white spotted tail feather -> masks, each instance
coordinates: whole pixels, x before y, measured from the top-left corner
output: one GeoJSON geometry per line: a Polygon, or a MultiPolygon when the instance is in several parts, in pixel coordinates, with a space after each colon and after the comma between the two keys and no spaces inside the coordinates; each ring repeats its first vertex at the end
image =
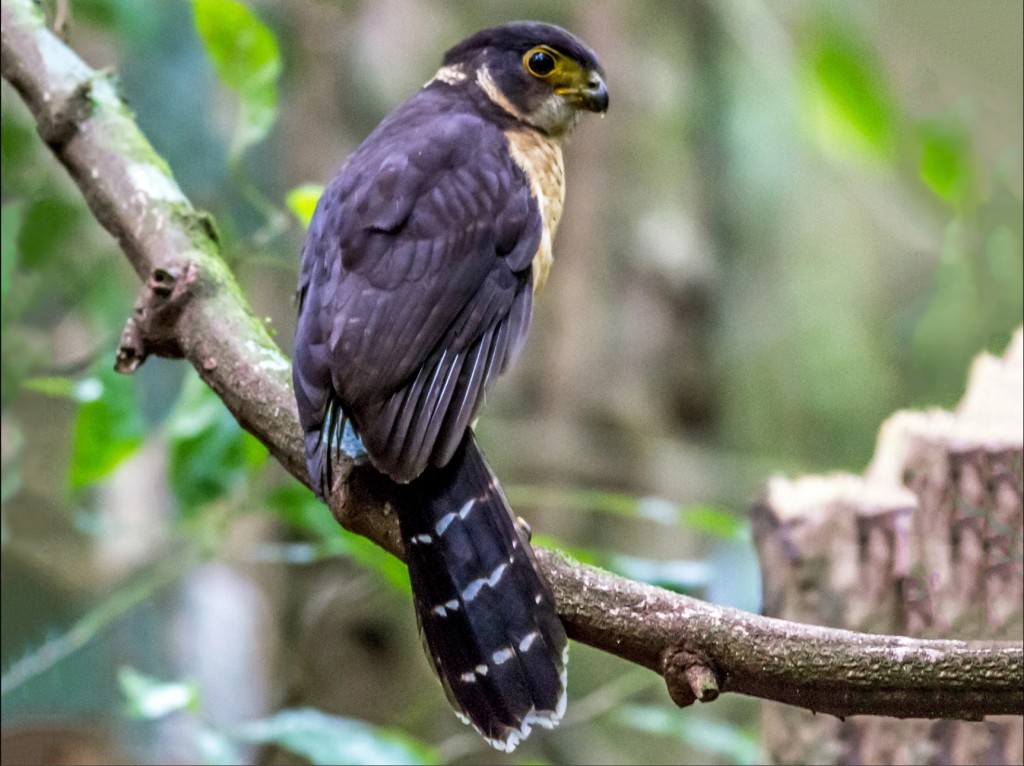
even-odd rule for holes
{"type": "Polygon", "coordinates": [[[496,750],[511,751],[528,735],[534,725],[552,729],[560,721],[566,706],[567,639],[548,585],[540,573],[529,542],[519,528],[498,483],[469,431],[450,462],[442,469],[432,471],[398,490],[397,508],[420,628],[428,655],[460,719],[473,725],[496,750]]]}

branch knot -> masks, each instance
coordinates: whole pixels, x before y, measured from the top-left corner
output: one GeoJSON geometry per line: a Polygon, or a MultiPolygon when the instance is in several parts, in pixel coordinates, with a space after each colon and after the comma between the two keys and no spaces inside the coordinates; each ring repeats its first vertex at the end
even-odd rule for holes
{"type": "Polygon", "coordinates": [[[179,358],[183,356],[176,328],[176,323],[191,295],[191,287],[197,279],[197,267],[193,261],[187,261],[183,267],[155,268],[141,288],[131,315],[122,334],[114,370],[123,374],[132,374],[150,354],[171,358],[179,358]]]}
{"type": "Polygon", "coordinates": [[[721,694],[718,673],[707,658],[690,648],[676,645],[668,647],[663,654],[663,674],[672,700],[681,708],[692,705],[695,701],[708,702],[714,701],[721,694]]]}
{"type": "Polygon", "coordinates": [[[93,76],[79,82],[47,119],[40,119],[37,123],[37,131],[46,144],[56,151],[69,142],[79,131],[86,120],[92,115],[93,109],[92,97],[93,79],[104,74],[96,71],[93,76]]]}

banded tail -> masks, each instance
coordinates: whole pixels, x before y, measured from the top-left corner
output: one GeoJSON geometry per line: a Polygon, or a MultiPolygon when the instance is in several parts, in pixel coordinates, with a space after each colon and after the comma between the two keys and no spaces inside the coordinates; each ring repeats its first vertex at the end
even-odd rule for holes
{"type": "Polygon", "coordinates": [[[396,503],[420,628],[432,663],[459,717],[476,728],[497,750],[512,751],[536,724],[550,729],[560,721],[566,705],[567,640],[549,587],[540,572],[528,541],[517,525],[495,475],[491,471],[470,431],[446,467],[430,470],[410,484],[398,487],[396,503]]]}

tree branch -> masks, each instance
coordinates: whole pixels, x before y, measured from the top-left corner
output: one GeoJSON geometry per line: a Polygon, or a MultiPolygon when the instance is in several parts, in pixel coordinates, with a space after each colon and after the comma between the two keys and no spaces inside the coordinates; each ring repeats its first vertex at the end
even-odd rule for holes
{"type": "MultiPolygon", "coordinates": [[[[138,128],[107,73],[93,70],[46,28],[40,12],[30,0],[2,0],[2,76],[14,86],[35,117],[40,135],[77,183],[96,218],[114,236],[144,283],[121,345],[117,368],[130,373],[151,353],[187,359],[246,429],[260,439],[291,474],[309,485],[289,377],[289,363],[250,309],[233,277],[220,257],[216,231],[209,217],[193,208],[138,128]]],[[[1024,647],[1020,644],[988,644],[869,635],[785,622],[712,605],[613,575],[543,549],[537,555],[554,589],[570,637],[650,668],[665,677],[671,697],[679,706],[713,699],[725,691],[739,692],[840,716],[859,714],[975,720],[993,714],[1024,714],[1024,647]]],[[[392,513],[373,501],[372,488],[347,483],[347,471],[333,491],[329,507],[340,523],[399,556],[402,551],[392,513]]]]}

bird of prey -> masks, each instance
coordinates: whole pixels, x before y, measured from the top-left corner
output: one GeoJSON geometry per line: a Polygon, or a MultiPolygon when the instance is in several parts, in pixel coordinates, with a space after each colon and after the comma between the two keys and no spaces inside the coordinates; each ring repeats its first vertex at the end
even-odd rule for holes
{"type": "Polygon", "coordinates": [[[535,22],[517,22],[482,30],[448,50],[435,76],[380,123],[342,166],[319,200],[302,253],[293,377],[311,481],[321,499],[330,493],[342,452],[385,478],[398,519],[420,628],[428,654],[457,713],[497,749],[511,751],[536,725],[552,728],[565,710],[567,641],[550,588],[470,428],[492,383],[519,355],[528,332],[535,295],[547,278],[565,191],[561,143],[585,112],[605,113],[609,102],[604,73],[594,53],[580,39],[556,26],[535,22]]]}

